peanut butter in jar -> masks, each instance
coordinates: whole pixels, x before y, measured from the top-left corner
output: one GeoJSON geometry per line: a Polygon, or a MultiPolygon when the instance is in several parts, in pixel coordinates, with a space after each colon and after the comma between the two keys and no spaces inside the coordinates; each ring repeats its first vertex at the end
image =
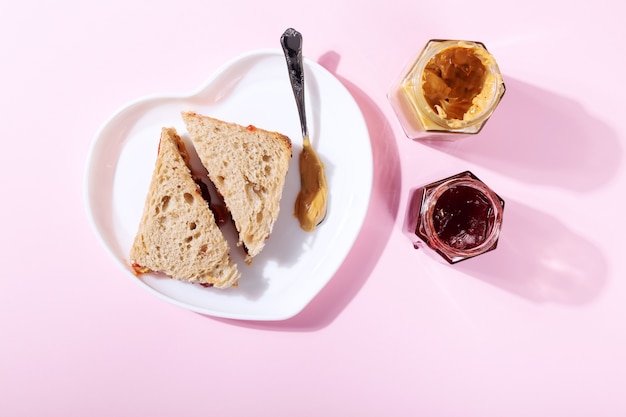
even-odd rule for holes
{"type": "Polygon", "coordinates": [[[405,70],[394,84],[389,94],[390,101],[407,136],[413,139],[446,139],[459,134],[475,134],[479,132],[495,110],[505,91],[503,79],[495,59],[481,42],[455,40],[430,40],[413,63],[405,70]]]}

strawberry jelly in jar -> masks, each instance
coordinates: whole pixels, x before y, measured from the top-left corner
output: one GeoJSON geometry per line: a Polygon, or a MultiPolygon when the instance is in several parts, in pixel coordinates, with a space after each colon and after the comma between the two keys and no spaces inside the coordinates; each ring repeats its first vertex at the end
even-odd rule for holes
{"type": "Polygon", "coordinates": [[[501,228],[505,201],[469,171],[461,173],[429,184],[416,190],[409,211],[409,226],[417,239],[416,248],[425,245],[440,255],[445,261],[452,264],[496,249],[501,228]]]}

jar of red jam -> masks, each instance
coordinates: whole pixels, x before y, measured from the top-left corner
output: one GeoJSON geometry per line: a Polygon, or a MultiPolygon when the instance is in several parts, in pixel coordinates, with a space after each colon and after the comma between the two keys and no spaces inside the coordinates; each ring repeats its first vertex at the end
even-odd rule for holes
{"type": "Polygon", "coordinates": [[[420,54],[401,73],[398,79],[394,82],[388,95],[391,104],[407,136],[413,139],[449,139],[455,136],[476,134],[481,130],[496,108],[505,92],[505,85],[496,60],[482,42],[457,40],[441,40],[435,39],[428,42],[420,54]]]}
{"type": "Polygon", "coordinates": [[[502,223],[505,201],[468,170],[456,175],[431,183],[416,190],[411,207],[409,215],[412,220],[413,234],[417,237],[416,247],[425,245],[437,253],[451,265],[458,262],[496,249],[502,223]]]}

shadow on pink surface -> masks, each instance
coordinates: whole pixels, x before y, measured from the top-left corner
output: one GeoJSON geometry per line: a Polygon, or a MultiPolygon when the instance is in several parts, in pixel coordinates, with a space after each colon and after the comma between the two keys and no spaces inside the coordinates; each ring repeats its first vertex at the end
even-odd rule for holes
{"type": "MultiPolygon", "coordinates": [[[[496,250],[460,262],[449,267],[533,302],[550,302],[575,305],[588,303],[597,297],[606,283],[608,272],[607,262],[601,250],[583,237],[574,233],[554,216],[540,211],[513,199],[503,196],[505,205],[502,229],[496,250]]],[[[410,192],[403,227],[403,233],[412,244],[430,258],[429,261],[446,263],[436,252],[421,244],[415,234],[415,227],[422,194],[416,188],[410,192]]]]}
{"type": "Polygon", "coordinates": [[[505,198],[506,202],[504,224],[497,249],[487,254],[463,262],[453,267],[463,272],[509,292],[535,302],[551,302],[570,305],[579,305],[589,303],[599,296],[606,283],[608,272],[607,262],[603,254],[594,244],[570,230],[555,217],[537,210],[517,201],[505,198]]]}
{"type": "MultiPolygon", "coordinates": [[[[580,104],[568,99],[515,79],[507,79],[507,92],[499,108],[478,136],[462,138],[456,141],[424,142],[424,144],[467,161],[487,167],[502,174],[533,185],[558,187],[578,192],[586,192],[601,186],[612,178],[621,164],[622,150],[617,133],[601,121],[588,114],[580,104]]],[[[528,205],[501,194],[506,202],[502,233],[496,250],[450,267],[514,294],[535,302],[551,302],[574,305],[585,304],[595,299],[606,284],[608,269],[603,253],[589,241],[568,229],[555,215],[540,211],[528,205]]],[[[555,214],[568,208],[556,206],[555,214]]]]}
{"type": "Polygon", "coordinates": [[[362,287],[377,263],[392,232],[399,206],[401,179],[399,156],[394,134],[386,118],[374,101],[355,85],[335,73],[340,56],[332,50],[320,57],[317,62],[335,75],[350,92],[361,109],[369,131],[373,157],[373,184],[370,202],[363,226],[350,252],[337,272],[327,285],[298,315],[288,320],[277,322],[251,322],[212,318],[240,326],[272,330],[297,331],[314,331],[330,324],[350,302],[362,287]]]}
{"type": "Polygon", "coordinates": [[[592,190],[609,181],[619,168],[623,152],[617,133],[609,126],[586,111],[581,104],[567,98],[513,78],[505,77],[507,90],[502,101],[489,121],[478,135],[454,141],[423,142],[427,145],[457,157],[489,168],[500,173],[531,184],[546,185],[577,191],[592,190]]]}

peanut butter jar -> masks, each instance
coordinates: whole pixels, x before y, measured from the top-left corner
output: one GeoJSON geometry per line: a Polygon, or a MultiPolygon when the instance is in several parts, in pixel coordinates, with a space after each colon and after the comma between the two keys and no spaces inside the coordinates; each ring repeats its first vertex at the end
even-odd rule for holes
{"type": "Polygon", "coordinates": [[[505,92],[505,84],[495,59],[482,42],[459,40],[435,40],[429,41],[416,59],[405,68],[394,82],[388,95],[391,104],[407,136],[412,139],[452,139],[460,136],[477,134],[494,112],[505,92]]]}

